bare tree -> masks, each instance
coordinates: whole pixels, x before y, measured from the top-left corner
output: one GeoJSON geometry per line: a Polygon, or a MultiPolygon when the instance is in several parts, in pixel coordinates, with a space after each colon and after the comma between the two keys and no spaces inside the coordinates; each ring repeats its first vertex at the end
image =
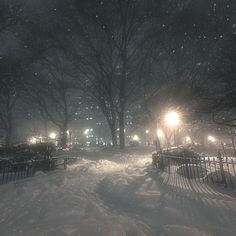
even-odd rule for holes
{"type": "Polygon", "coordinates": [[[105,1],[101,4],[97,4],[90,9],[91,1],[84,1],[83,7],[75,5],[71,8],[75,11],[68,18],[71,28],[70,41],[69,45],[72,46],[70,52],[76,60],[77,68],[82,74],[79,81],[86,80],[88,85],[86,89],[90,92],[100,107],[108,122],[112,135],[113,143],[116,144],[116,124],[118,119],[119,129],[119,141],[121,150],[125,147],[125,135],[124,137],[125,121],[124,116],[126,107],[139,85],[139,80],[138,71],[146,55],[142,49],[145,44],[150,38],[151,31],[149,23],[150,23],[149,5],[144,1],[135,1],[128,0],[124,1],[105,1]]]}
{"type": "Polygon", "coordinates": [[[72,120],[76,110],[76,98],[75,94],[74,85],[72,81],[68,77],[66,70],[66,66],[68,65],[64,59],[60,54],[56,54],[53,56],[47,56],[44,60],[37,63],[31,70],[32,75],[26,84],[25,89],[25,98],[30,102],[31,106],[35,106],[40,112],[43,117],[51,122],[59,128],[60,132],[60,144],[64,149],[67,145],[67,137],[68,123],[72,120]]]}
{"type": "Polygon", "coordinates": [[[4,130],[5,136],[5,145],[9,147],[12,143],[13,125],[13,114],[15,107],[16,102],[19,97],[20,91],[21,82],[22,70],[20,62],[16,60],[13,58],[5,57],[5,58],[1,60],[0,67],[0,127],[4,130]]]}

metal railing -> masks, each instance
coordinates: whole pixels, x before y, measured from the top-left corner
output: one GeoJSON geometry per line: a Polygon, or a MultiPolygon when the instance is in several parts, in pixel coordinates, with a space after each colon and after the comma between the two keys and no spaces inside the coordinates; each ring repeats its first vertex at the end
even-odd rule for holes
{"type": "Polygon", "coordinates": [[[56,168],[62,167],[67,170],[67,165],[72,161],[68,158],[59,158],[55,157],[53,158],[48,158],[40,160],[31,160],[19,162],[13,162],[9,160],[4,159],[0,160],[0,184],[5,184],[9,182],[29,177],[33,176],[36,171],[48,171],[52,170],[56,168]]]}
{"type": "Polygon", "coordinates": [[[10,163],[12,162],[6,161],[0,161],[0,184],[9,183],[7,182],[13,181],[24,178],[29,177],[33,175],[33,167],[32,163],[28,162],[10,163]]]}
{"type": "Polygon", "coordinates": [[[178,175],[188,179],[205,183],[217,185],[222,185],[226,187],[236,188],[236,163],[234,158],[222,157],[219,153],[217,157],[208,157],[204,156],[200,157],[182,156],[168,155],[158,153],[160,154],[153,154],[153,165],[161,170],[173,175],[177,174],[178,175]]]}

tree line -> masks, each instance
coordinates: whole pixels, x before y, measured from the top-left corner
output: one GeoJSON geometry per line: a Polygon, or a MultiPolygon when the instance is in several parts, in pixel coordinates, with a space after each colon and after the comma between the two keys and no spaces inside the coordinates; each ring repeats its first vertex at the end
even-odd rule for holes
{"type": "Polygon", "coordinates": [[[5,134],[6,146],[12,145],[12,122],[15,110],[22,104],[37,110],[43,119],[47,120],[57,126],[61,133],[61,146],[66,147],[66,132],[78,107],[77,95],[82,93],[99,106],[107,122],[114,146],[119,145],[121,149],[125,149],[125,113],[128,107],[137,101],[142,104],[143,114],[150,122],[155,123],[163,107],[173,106],[188,110],[190,119],[197,119],[204,114],[210,115],[216,123],[234,128],[236,124],[235,108],[236,70],[236,24],[235,13],[236,5],[233,0],[221,1],[204,0],[199,1],[189,0],[172,1],[160,0],[91,0],[25,1],[21,0],[16,2],[0,0],[0,9],[0,126],[5,134]],[[119,140],[117,140],[117,128],[119,132],[119,140]]]}

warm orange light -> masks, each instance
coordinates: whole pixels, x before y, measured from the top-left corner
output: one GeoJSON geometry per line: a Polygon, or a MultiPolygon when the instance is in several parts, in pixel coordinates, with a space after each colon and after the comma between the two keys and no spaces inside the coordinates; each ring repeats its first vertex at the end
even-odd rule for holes
{"type": "Polygon", "coordinates": [[[179,114],[177,112],[173,111],[171,112],[169,112],[166,116],[166,122],[169,126],[174,127],[178,126],[180,122],[179,114]]]}

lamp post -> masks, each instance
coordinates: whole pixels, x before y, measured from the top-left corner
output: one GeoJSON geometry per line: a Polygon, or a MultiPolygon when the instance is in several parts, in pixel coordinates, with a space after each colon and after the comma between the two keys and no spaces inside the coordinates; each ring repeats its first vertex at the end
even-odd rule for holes
{"type": "Polygon", "coordinates": [[[210,135],[207,137],[208,141],[209,142],[214,144],[215,143],[216,143],[217,140],[214,136],[210,135]]]}
{"type": "Polygon", "coordinates": [[[161,144],[162,141],[164,137],[164,133],[162,129],[157,129],[156,136],[156,150],[159,150],[161,152],[162,149],[161,144]]]}
{"type": "Polygon", "coordinates": [[[49,135],[49,138],[52,139],[56,139],[57,135],[55,132],[51,132],[49,135]]]}
{"type": "Polygon", "coordinates": [[[168,126],[169,126],[173,129],[174,141],[174,145],[176,145],[176,127],[179,126],[180,122],[180,118],[178,113],[174,111],[170,111],[172,112],[167,113],[165,119],[166,122],[168,126]]]}
{"type": "Polygon", "coordinates": [[[148,136],[150,131],[148,130],[146,130],[145,133],[145,145],[149,146],[149,137],[148,136]]]}

